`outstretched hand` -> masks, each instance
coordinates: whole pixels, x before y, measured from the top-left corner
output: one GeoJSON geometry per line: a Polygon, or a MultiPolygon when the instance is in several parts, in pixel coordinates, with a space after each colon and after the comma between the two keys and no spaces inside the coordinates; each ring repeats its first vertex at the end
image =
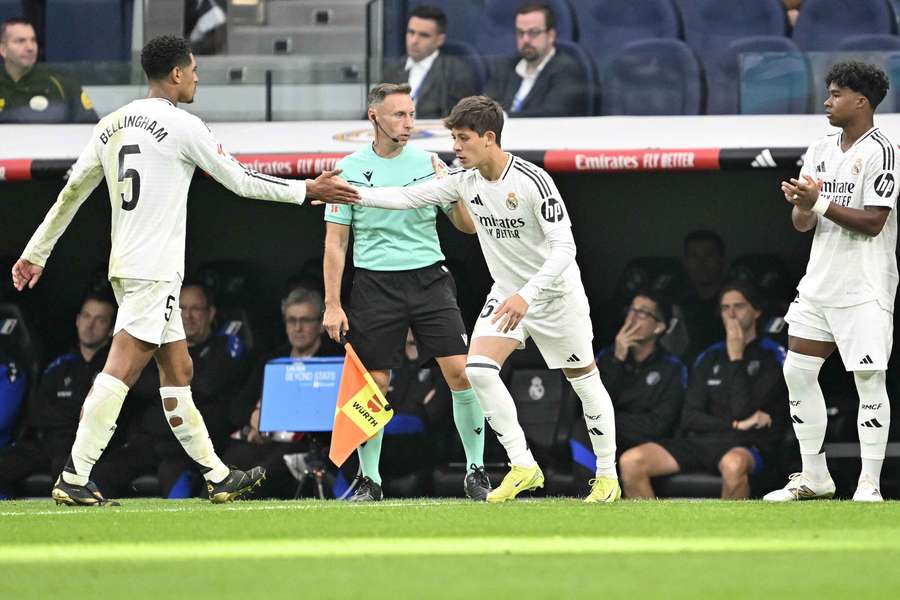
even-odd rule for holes
{"type": "Polygon", "coordinates": [[[12,268],[12,279],[14,287],[19,291],[23,290],[27,284],[29,289],[33,288],[39,280],[42,274],[44,268],[34,264],[23,258],[19,258],[12,268]]]}
{"type": "Polygon", "coordinates": [[[358,202],[359,194],[356,189],[337,176],[342,172],[339,168],[331,171],[325,171],[313,180],[306,180],[306,192],[307,198],[311,199],[313,204],[331,203],[344,204],[352,204],[358,202]]]}

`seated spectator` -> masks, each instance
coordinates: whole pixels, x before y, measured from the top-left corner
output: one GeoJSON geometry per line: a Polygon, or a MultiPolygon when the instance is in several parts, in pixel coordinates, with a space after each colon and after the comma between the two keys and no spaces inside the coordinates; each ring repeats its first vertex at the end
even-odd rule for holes
{"type": "MultiPolygon", "coordinates": [[[[106,493],[119,496],[137,476],[154,472],[159,478],[161,495],[168,497],[184,497],[193,495],[202,479],[196,466],[173,435],[161,407],[159,394],[160,378],[157,364],[151,360],[131,392],[142,410],[124,447],[104,454],[105,464],[95,468],[91,476],[106,493]]],[[[215,301],[211,292],[198,282],[187,281],[182,285],[179,302],[188,351],[193,363],[193,376],[191,388],[195,405],[202,415],[214,446],[225,448],[231,428],[228,414],[235,388],[240,385],[246,372],[247,356],[241,339],[235,335],[214,335],[213,325],[216,315],[215,301]]]]}
{"type": "Polygon", "coordinates": [[[439,8],[420,4],[410,14],[406,34],[406,56],[398,63],[390,63],[385,67],[384,80],[390,83],[408,83],[411,88],[411,96],[416,106],[416,117],[421,118],[441,118],[447,116],[455,104],[461,99],[478,93],[475,76],[470,66],[458,57],[440,53],[446,38],[447,15],[439,8]]]}
{"type": "Polygon", "coordinates": [[[21,363],[6,349],[0,346],[0,450],[11,442],[14,430],[19,419],[20,410],[24,401],[28,387],[26,374],[21,363]]]}
{"type": "Polygon", "coordinates": [[[321,450],[327,455],[328,436],[298,432],[259,432],[260,409],[265,367],[270,360],[282,357],[298,358],[342,355],[344,351],[326,336],[323,328],[324,302],[319,292],[295,287],[282,302],[282,312],[288,343],[258,360],[246,383],[233,402],[231,413],[233,425],[240,429],[233,437],[238,438],[224,454],[224,463],[236,465],[261,465],[267,470],[267,476],[256,496],[293,498],[297,485],[284,461],[284,455],[321,450]]]}
{"type": "Polygon", "coordinates": [[[538,3],[530,3],[521,7],[517,13],[515,23],[517,45],[519,56],[499,62],[493,70],[493,75],[486,85],[485,94],[496,100],[510,117],[546,117],[577,116],[583,114],[586,101],[586,89],[581,69],[571,56],[555,51],[556,34],[554,13],[548,6],[538,3]]]}
{"type": "MultiPolygon", "coordinates": [[[[596,358],[601,378],[612,399],[615,409],[617,454],[637,445],[670,437],[674,434],[681,414],[688,372],[682,362],[660,346],[659,339],[666,331],[672,306],[662,297],[654,292],[643,291],[636,294],[627,310],[624,323],[616,336],[614,344],[601,350],[596,358]]],[[[576,424],[575,439],[587,449],[591,448],[585,424],[580,420],[576,424]]],[[[591,477],[595,471],[592,458],[590,469],[591,477]]]]}
{"type": "Polygon", "coordinates": [[[42,65],[37,65],[38,47],[34,28],[30,22],[23,19],[10,19],[0,24],[0,55],[3,59],[3,68],[0,72],[0,123],[96,123],[98,118],[90,99],[77,82],[42,65]]]}
{"type": "Polygon", "coordinates": [[[690,233],[685,237],[683,244],[683,262],[688,281],[689,288],[685,296],[678,301],[684,318],[689,340],[685,356],[691,360],[702,350],[722,338],[722,322],[719,314],[718,293],[724,281],[725,265],[725,246],[721,237],[713,231],[698,230],[690,233]]]}
{"type": "Polygon", "coordinates": [[[725,499],[741,499],[750,497],[749,475],[761,471],[775,449],[784,421],[786,389],[782,374],[785,349],[768,338],[758,338],[757,322],[761,314],[761,302],[755,289],[743,282],[725,285],[719,297],[721,318],[727,331],[725,341],[713,345],[700,355],[691,374],[682,417],[682,437],[646,443],[626,451],[619,460],[625,495],[632,498],[653,498],[655,494],[649,478],[681,472],[703,472],[720,473],[723,479],[721,497],[725,499]]]}
{"type": "MultiPolygon", "coordinates": [[[[37,473],[59,474],[66,464],[74,440],[83,402],[97,373],[101,372],[107,357],[115,318],[116,306],[111,290],[105,292],[93,291],[86,297],[76,318],[77,346],[73,351],[57,358],[46,368],[34,398],[34,404],[29,407],[25,429],[22,438],[0,452],[0,493],[8,495],[13,493],[16,485],[30,475],[37,473]]],[[[119,427],[109,444],[111,449],[121,445],[125,438],[128,413],[123,412],[118,421],[119,427]]],[[[97,464],[102,466],[107,458],[105,454],[97,464]]]]}

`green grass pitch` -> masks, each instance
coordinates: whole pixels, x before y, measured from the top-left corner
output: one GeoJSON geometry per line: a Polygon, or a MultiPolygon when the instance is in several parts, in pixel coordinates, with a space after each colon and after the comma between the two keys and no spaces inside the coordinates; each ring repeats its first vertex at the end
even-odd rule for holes
{"type": "Polygon", "coordinates": [[[456,500],[408,500],[359,505],[329,501],[276,502],[252,501],[216,506],[200,500],[175,501],[131,499],[120,508],[82,509],[55,506],[49,501],[0,502],[0,599],[89,598],[95,599],[230,598],[491,598],[733,598],[816,597],[891,598],[900,594],[900,502],[866,505],[837,500],[764,506],[761,502],[681,501],[640,502],[624,501],[611,505],[588,505],[569,499],[521,500],[503,505],[478,504],[456,500]]]}

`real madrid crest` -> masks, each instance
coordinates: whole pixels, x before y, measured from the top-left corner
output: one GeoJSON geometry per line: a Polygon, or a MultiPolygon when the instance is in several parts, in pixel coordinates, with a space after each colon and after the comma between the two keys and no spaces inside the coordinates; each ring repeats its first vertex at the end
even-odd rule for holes
{"type": "Polygon", "coordinates": [[[509,192],[506,199],[506,205],[509,210],[516,210],[518,207],[519,201],[515,193],[516,192],[509,192]]]}
{"type": "Polygon", "coordinates": [[[861,172],[863,165],[863,159],[858,157],[852,164],[851,171],[853,175],[857,175],[861,172]]]}

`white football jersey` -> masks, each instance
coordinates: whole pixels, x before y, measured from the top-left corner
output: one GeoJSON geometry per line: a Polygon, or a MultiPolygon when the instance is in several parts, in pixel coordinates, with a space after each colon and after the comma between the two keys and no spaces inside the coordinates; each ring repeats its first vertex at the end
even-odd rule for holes
{"type": "MultiPolygon", "coordinates": [[[[554,183],[544,170],[518,157],[508,154],[509,158],[501,177],[495,181],[488,181],[475,169],[453,171],[447,177],[404,188],[359,189],[364,204],[373,201],[384,207],[398,207],[394,202],[403,202],[407,208],[464,202],[472,214],[480,244],[497,292],[508,297],[521,291],[532,279],[546,262],[550,252],[549,237],[562,240],[574,247],[569,216],[564,203],[554,183]]],[[[572,292],[584,294],[579,268],[573,258],[561,275],[534,291],[534,301],[544,301],[572,292]]]]}
{"type": "Polygon", "coordinates": [[[108,277],[165,281],[183,278],[184,266],[187,195],[196,165],[239,196],[301,204],[305,196],[305,183],[271,177],[246,168],[225,151],[202,120],[159,97],[135,100],[103,118],[94,129],[91,139],[73,167],[68,181],[52,208],[29,242],[22,257],[43,267],[52,249],[80,206],[105,176],[112,209],[111,248],[108,277]]]}
{"type": "Polygon", "coordinates": [[[874,300],[884,309],[892,312],[898,281],[896,254],[897,236],[897,217],[894,209],[898,193],[898,174],[895,158],[896,145],[877,128],[872,128],[844,153],[841,149],[841,133],[829,135],[814,143],[806,152],[801,173],[822,181],[821,194],[837,205],[858,209],[868,206],[889,207],[891,211],[882,231],[875,237],[853,232],[819,214],[806,273],[798,285],[798,290],[804,298],[819,306],[832,307],[847,307],[874,300]]]}

